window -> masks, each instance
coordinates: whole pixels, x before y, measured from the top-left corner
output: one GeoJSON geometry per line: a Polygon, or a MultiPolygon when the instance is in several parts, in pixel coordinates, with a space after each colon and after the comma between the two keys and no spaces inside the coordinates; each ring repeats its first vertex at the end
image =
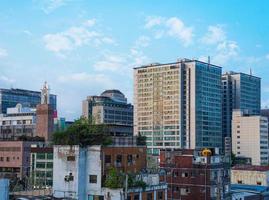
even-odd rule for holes
{"type": "Polygon", "coordinates": [[[0,157],[0,161],[3,161],[3,157],[0,157]]]}
{"type": "Polygon", "coordinates": [[[132,155],[128,155],[127,158],[128,164],[132,164],[133,162],[133,156],[132,155]]]}
{"type": "Polygon", "coordinates": [[[47,155],[47,159],[53,159],[53,153],[48,153],[47,155]]]}
{"type": "Polygon", "coordinates": [[[45,159],[45,153],[37,153],[37,159],[45,159]]]}
{"type": "Polygon", "coordinates": [[[89,175],[89,183],[97,183],[97,175],[89,175]]]}
{"type": "Polygon", "coordinates": [[[10,160],[10,158],[8,157],[6,157],[6,161],[9,162],[10,160]]]}
{"type": "Polygon", "coordinates": [[[261,182],[259,181],[257,181],[257,185],[261,185],[261,182]]]}
{"type": "Polygon", "coordinates": [[[36,162],[36,168],[45,168],[45,162],[36,162]]]}
{"type": "Polygon", "coordinates": [[[53,162],[48,162],[47,164],[47,168],[53,168],[53,162]]]}
{"type": "Polygon", "coordinates": [[[122,160],[122,155],[117,155],[116,160],[116,164],[119,165],[121,164],[122,160]]]}
{"type": "Polygon", "coordinates": [[[186,172],[183,172],[182,175],[182,177],[188,177],[190,175],[186,172]]]}
{"type": "Polygon", "coordinates": [[[238,184],[242,184],[242,180],[238,180],[237,182],[238,184]]]}
{"type": "Polygon", "coordinates": [[[147,193],[147,200],[152,200],[153,198],[153,197],[152,193],[147,193]]]}
{"type": "Polygon", "coordinates": [[[75,161],[75,156],[67,156],[67,161],[75,161]]]}
{"type": "Polygon", "coordinates": [[[105,155],[105,163],[111,163],[111,155],[105,155]]]}
{"type": "Polygon", "coordinates": [[[135,194],[134,196],[134,200],[139,200],[139,194],[135,194]]]}
{"type": "Polygon", "coordinates": [[[157,194],[157,200],[163,200],[164,199],[163,194],[162,190],[161,192],[160,190],[157,194]]]}

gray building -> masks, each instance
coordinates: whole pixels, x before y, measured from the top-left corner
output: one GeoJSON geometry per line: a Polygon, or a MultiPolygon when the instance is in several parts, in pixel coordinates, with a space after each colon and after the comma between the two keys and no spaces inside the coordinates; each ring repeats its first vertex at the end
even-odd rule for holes
{"type": "Polygon", "coordinates": [[[259,115],[261,107],[261,79],[255,76],[242,73],[228,72],[222,75],[223,104],[223,120],[222,125],[223,123],[223,129],[222,127],[224,137],[231,137],[231,129],[232,113],[234,109],[238,109],[246,111],[251,115],[259,115]]]}
{"type": "Polygon", "coordinates": [[[159,149],[176,148],[189,148],[193,149],[206,147],[211,148],[217,147],[222,148],[222,108],[221,75],[222,71],[221,67],[195,60],[182,59],[174,63],[160,64],[152,64],[134,69],[134,135],[140,134],[147,137],[148,153],[159,154],[159,149]]]}
{"type": "Polygon", "coordinates": [[[0,114],[0,140],[16,140],[20,137],[23,136],[32,137],[36,136],[36,109],[34,108],[24,107],[20,104],[17,104],[16,107],[12,108],[7,108],[7,113],[5,114],[0,114]]]}
{"type": "Polygon", "coordinates": [[[96,124],[106,124],[110,127],[112,132],[115,133],[119,132],[121,136],[122,135],[132,135],[133,115],[133,106],[127,102],[127,98],[118,90],[106,90],[99,96],[88,96],[86,100],[84,100],[82,104],[83,116],[87,118],[91,118],[92,117],[96,124]],[[126,132],[126,134],[123,133],[126,132]]]}
{"type": "MultiPolygon", "coordinates": [[[[6,89],[0,88],[0,113],[5,113],[7,112],[7,108],[14,107],[19,103],[23,105],[28,107],[35,108],[41,101],[41,92],[35,91],[26,90],[20,89],[6,89]]],[[[55,111],[57,110],[57,96],[52,94],[50,96],[50,103],[55,111]]]]}

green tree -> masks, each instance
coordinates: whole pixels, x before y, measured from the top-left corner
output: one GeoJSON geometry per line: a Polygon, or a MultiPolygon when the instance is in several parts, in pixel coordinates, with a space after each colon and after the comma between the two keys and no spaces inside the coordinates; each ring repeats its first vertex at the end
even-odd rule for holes
{"type": "Polygon", "coordinates": [[[85,118],[81,118],[77,120],[65,130],[56,132],[53,135],[53,144],[58,145],[78,145],[82,147],[84,147],[88,145],[108,145],[112,143],[112,140],[110,136],[108,128],[103,124],[95,124],[94,125],[93,120],[89,120],[85,118]]]}
{"type": "Polygon", "coordinates": [[[111,168],[109,171],[105,181],[105,187],[107,187],[113,189],[122,188],[123,186],[124,179],[124,175],[123,174],[118,172],[115,168],[111,168]]]}

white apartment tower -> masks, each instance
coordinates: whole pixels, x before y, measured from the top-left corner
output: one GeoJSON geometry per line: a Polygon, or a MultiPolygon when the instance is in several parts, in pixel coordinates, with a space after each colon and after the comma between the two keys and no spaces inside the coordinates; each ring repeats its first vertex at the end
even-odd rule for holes
{"type": "Polygon", "coordinates": [[[218,147],[222,147],[221,100],[222,96],[221,89],[221,68],[217,66],[195,60],[189,60],[185,59],[174,63],[162,64],[153,64],[146,66],[139,67],[134,69],[134,135],[140,134],[147,137],[148,153],[158,154],[159,149],[170,148],[201,148],[206,147],[211,148],[218,147]]]}
{"type": "Polygon", "coordinates": [[[234,110],[232,118],[232,150],[234,154],[238,157],[244,157],[251,158],[252,165],[268,165],[268,157],[269,153],[268,144],[268,118],[257,115],[256,116],[252,115],[249,115],[245,112],[241,110],[234,110]]]}

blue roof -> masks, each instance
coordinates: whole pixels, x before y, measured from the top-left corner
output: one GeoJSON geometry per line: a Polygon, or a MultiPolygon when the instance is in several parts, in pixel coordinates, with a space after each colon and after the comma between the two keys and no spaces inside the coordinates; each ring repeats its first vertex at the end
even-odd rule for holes
{"type": "Polygon", "coordinates": [[[267,192],[269,191],[269,187],[265,186],[256,185],[252,185],[236,184],[231,184],[231,190],[241,190],[245,191],[256,192],[260,193],[267,192]]]}

